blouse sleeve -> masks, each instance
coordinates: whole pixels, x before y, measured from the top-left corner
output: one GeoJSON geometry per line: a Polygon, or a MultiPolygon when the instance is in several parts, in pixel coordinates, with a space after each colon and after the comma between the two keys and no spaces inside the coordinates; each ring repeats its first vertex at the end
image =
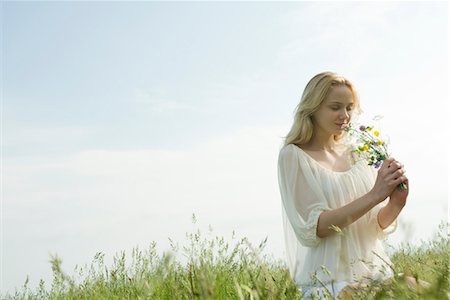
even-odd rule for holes
{"type": "Polygon", "coordinates": [[[278,180],[283,207],[289,222],[299,242],[306,247],[315,247],[320,243],[322,239],[318,237],[316,233],[318,220],[321,213],[326,210],[330,210],[322,191],[320,184],[314,177],[306,162],[299,159],[298,154],[290,147],[285,147],[280,152],[278,160],[278,180]]]}
{"type": "Polygon", "coordinates": [[[369,222],[370,226],[371,226],[375,228],[376,234],[378,239],[382,239],[386,238],[389,234],[391,234],[396,230],[397,226],[397,219],[396,219],[387,227],[383,229],[379,224],[378,219],[378,214],[381,209],[385,206],[381,203],[380,203],[371,210],[370,213],[369,222]]]}

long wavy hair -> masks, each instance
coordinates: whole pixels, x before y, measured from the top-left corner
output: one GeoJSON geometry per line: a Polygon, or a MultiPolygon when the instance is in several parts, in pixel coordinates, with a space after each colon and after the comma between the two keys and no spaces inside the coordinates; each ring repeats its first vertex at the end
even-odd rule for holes
{"type": "MultiPolygon", "coordinates": [[[[302,145],[308,143],[312,137],[314,130],[314,125],[311,118],[313,113],[318,110],[320,106],[326,98],[332,87],[342,85],[347,86],[351,91],[353,95],[354,107],[354,113],[359,114],[362,112],[360,105],[359,97],[356,89],[350,81],[341,75],[333,72],[323,72],[316,75],[309,81],[304,90],[302,95],[301,100],[295,109],[294,118],[294,122],[288,134],[284,138],[283,146],[290,144],[302,145]]],[[[334,136],[335,141],[338,141],[347,136],[347,132],[344,131],[339,134],[334,136]]]]}

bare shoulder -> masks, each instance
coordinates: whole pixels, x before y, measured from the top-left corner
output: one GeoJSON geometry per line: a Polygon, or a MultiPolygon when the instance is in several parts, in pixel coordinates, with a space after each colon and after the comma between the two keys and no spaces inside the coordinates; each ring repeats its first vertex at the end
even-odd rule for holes
{"type": "Polygon", "coordinates": [[[350,151],[352,149],[352,145],[348,144],[347,144],[342,143],[337,145],[337,149],[342,153],[350,151]]]}
{"type": "Polygon", "coordinates": [[[342,158],[349,160],[351,164],[354,164],[356,162],[353,150],[353,146],[349,144],[340,144],[339,153],[342,158]]]}

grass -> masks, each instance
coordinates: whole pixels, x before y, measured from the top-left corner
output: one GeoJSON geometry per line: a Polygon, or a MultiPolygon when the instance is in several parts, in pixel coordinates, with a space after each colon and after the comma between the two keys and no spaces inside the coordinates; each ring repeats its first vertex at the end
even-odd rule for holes
{"type": "MultiPolygon", "coordinates": [[[[152,242],[149,248],[144,251],[134,248],[129,261],[123,251],[114,256],[113,266],[105,266],[103,253],[96,254],[89,268],[75,268],[75,276],[69,276],[62,271],[60,258],[56,256],[51,257],[51,265],[53,273],[53,281],[48,289],[42,279],[34,292],[28,286],[28,277],[20,291],[16,291],[14,295],[7,294],[1,299],[302,299],[301,294],[290,277],[288,271],[281,260],[276,261],[262,254],[267,238],[255,247],[245,238],[236,240],[234,232],[232,238],[235,244],[231,245],[221,237],[205,237],[198,231],[186,234],[189,243],[181,248],[171,240],[171,250],[158,255],[156,249],[156,242],[152,242]],[[178,261],[175,254],[183,254],[186,258],[186,264],[178,261]]],[[[423,291],[414,291],[407,287],[397,275],[389,282],[373,282],[368,288],[358,289],[355,299],[448,299],[449,291],[449,270],[450,246],[447,231],[448,224],[441,224],[438,236],[431,241],[425,242],[419,247],[413,247],[407,244],[396,250],[391,257],[395,274],[403,273],[431,283],[431,288],[423,291]]],[[[193,223],[197,222],[194,214],[193,223]]]]}

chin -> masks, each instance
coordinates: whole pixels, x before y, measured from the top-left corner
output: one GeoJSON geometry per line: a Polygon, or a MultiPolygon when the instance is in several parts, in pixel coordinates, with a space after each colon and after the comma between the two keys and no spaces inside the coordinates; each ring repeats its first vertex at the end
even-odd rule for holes
{"type": "Polygon", "coordinates": [[[336,136],[340,136],[344,134],[344,130],[343,129],[339,130],[340,129],[332,131],[332,135],[336,136]]]}

